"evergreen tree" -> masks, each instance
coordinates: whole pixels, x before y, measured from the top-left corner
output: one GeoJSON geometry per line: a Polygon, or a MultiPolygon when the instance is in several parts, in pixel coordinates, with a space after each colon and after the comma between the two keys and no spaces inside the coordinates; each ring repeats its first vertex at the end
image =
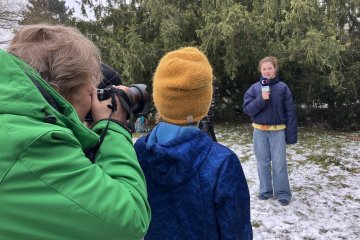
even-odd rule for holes
{"type": "Polygon", "coordinates": [[[324,106],[328,106],[326,114],[322,114],[318,120],[327,119],[334,126],[360,125],[359,103],[360,93],[359,35],[360,3],[355,0],[236,0],[191,0],[138,0],[134,1],[116,0],[107,0],[105,4],[98,0],[82,0],[83,5],[91,8],[95,12],[96,20],[91,22],[81,21],[76,22],[76,26],[89,36],[100,48],[104,61],[116,67],[126,83],[142,82],[151,86],[152,75],[159,60],[166,52],[182,46],[197,46],[207,54],[214,69],[217,84],[220,90],[221,99],[218,103],[216,116],[229,117],[234,114],[233,107],[241,109],[243,95],[246,89],[259,78],[257,67],[258,61],[265,56],[274,55],[280,59],[280,75],[292,90],[299,110],[299,116],[301,123],[310,118],[317,117],[319,112],[324,106]],[[341,118],[336,114],[341,111],[341,118]]]}
{"type": "Polygon", "coordinates": [[[73,15],[74,10],[69,8],[65,6],[65,0],[29,0],[27,7],[23,12],[23,17],[19,23],[22,25],[25,24],[48,23],[51,24],[68,24],[71,19],[73,15]]]}

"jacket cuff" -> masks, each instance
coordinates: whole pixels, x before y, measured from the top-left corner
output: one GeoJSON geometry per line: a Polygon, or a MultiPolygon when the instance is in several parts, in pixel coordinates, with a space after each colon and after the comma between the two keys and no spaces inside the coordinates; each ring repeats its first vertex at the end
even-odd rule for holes
{"type": "Polygon", "coordinates": [[[92,130],[97,133],[98,133],[102,130],[105,129],[109,121],[109,127],[107,128],[120,133],[121,133],[131,140],[132,138],[132,134],[129,128],[127,127],[122,123],[116,120],[112,119],[103,119],[101,120],[95,124],[92,130]]]}

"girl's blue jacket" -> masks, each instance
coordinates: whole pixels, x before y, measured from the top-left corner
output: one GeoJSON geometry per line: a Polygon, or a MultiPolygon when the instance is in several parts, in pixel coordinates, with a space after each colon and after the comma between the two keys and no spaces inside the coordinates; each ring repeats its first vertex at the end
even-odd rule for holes
{"type": "Polygon", "coordinates": [[[148,192],[148,198],[152,211],[152,217],[149,229],[144,239],[178,240],[183,239],[252,239],[252,229],[250,219],[250,200],[248,186],[238,156],[226,147],[214,141],[196,127],[182,127],[166,123],[160,123],[148,136],[139,138],[135,144],[138,159],[146,177],[148,192]]]}
{"type": "Polygon", "coordinates": [[[270,96],[269,100],[263,100],[262,95],[261,89],[262,87],[261,80],[253,84],[246,92],[244,96],[244,100],[243,109],[246,114],[249,115],[254,123],[265,125],[276,125],[285,124],[286,126],[285,132],[286,136],[286,144],[293,144],[297,142],[297,121],[296,110],[292,95],[290,90],[287,85],[283,82],[277,78],[275,79],[271,79],[270,84],[270,96]]]}

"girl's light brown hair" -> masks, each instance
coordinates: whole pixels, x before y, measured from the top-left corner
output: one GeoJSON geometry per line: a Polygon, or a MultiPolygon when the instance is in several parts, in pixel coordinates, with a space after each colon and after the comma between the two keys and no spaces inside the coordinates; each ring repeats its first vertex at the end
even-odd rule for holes
{"type": "Polygon", "coordinates": [[[87,79],[91,79],[96,87],[101,79],[100,60],[100,56],[99,51],[95,45],[77,30],[73,28],[60,25],[55,25],[38,24],[34,25],[25,25],[16,33],[7,50],[21,59],[37,70],[38,70],[42,77],[62,95],[67,98],[77,91],[80,87],[89,83],[87,79]]]}
{"type": "Polygon", "coordinates": [[[279,60],[275,57],[271,56],[266,56],[268,57],[265,57],[259,61],[258,68],[259,72],[261,69],[261,65],[265,62],[269,62],[273,65],[276,70],[277,73],[277,71],[279,66],[278,61],[279,60]]]}

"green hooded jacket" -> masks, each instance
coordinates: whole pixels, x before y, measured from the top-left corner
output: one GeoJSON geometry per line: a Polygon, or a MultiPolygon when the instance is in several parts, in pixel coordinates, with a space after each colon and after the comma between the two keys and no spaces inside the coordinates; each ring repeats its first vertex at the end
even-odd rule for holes
{"type": "Polygon", "coordinates": [[[106,120],[101,121],[94,126],[93,131],[85,127],[80,121],[74,108],[60,95],[43,80],[37,72],[15,56],[0,50],[0,239],[137,239],[141,239],[147,231],[151,215],[147,197],[145,178],[137,160],[130,133],[117,123],[110,122],[107,134],[95,157],[95,163],[90,162],[83,152],[98,142],[100,134],[107,124],[106,120]],[[49,96],[54,99],[60,110],[56,110],[43,96],[33,81],[44,89],[49,96]]]}

